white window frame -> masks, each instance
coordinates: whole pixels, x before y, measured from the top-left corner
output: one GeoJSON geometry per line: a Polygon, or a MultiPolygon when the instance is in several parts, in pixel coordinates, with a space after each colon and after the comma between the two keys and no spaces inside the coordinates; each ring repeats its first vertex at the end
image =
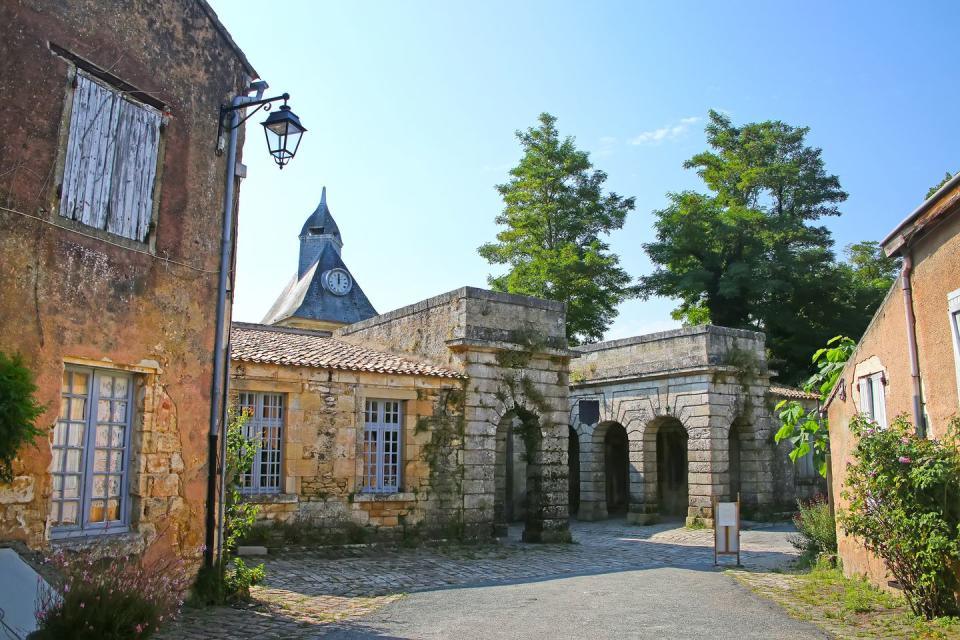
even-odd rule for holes
{"type": "Polygon", "coordinates": [[[858,382],[860,398],[860,413],[864,415],[882,428],[888,427],[885,406],[885,376],[883,372],[876,372],[860,377],[858,382]]]}
{"type": "Polygon", "coordinates": [[[61,409],[53,431],[51,444],[52,458],[51,464],[52,488],[49,513],[52,539],[111,533],[122,533],[129,530],[129,486],[134,379],[129,373],[117,370],[85,367],[67,366],[64,372],[61,394],[61,409]],[[104,516],[112,499],[117,501],[118,518],[113,520],[90,521],[92,507],[98,502],[103,502],[104,516]],[[59,524],[66,502],[77,503],[78,515],[76,524],[59,524]],[[76,496],[67,496],[65,492],[68,475],[77,480],[76,496]],[[68,471],[67,466],[71,451],[77,454],[79,471],[68,471]],[[86,393],[75,393],[77,376],[87,377],[86,393]],[[106,430],[107,438],[105,446],[98,446],[97,435],[101,428],[106,430]],[[103,476],[103,496],[94,496],[98,476],[103,476]],[[101,383],[107,378],[111,378],[109,397],[101,391],[101,383]],[[115,385],[118,380],[126,381],[126,392],[117,393],[115,385]],[[104,454],[104,471],[95,470],[100,453],[104,454]],[[116,453],[120,455],[119,468],[110,468],[116,453]],[[80,431],[79,437],[71,444],[71,436],[75,429],[80,431]],[[118,428],[124,430],[119,440],[112,439],[118,428]],[[112,479],[116,479],[118,489],[111,494],[112,479]],[[101,414],[100,407],[106,405],[107,418],[101,414]],[[79,412],[74,410],[78,402],[84,403],[79,412]],[[117,412],[122,405],[122,417],[117,418],[117,412]]]}
{"type": "Polygon", "coordinates": [[[365,400],[363,437],[361,445],[362,485],[362,493],[398,493],[401,487],[403,459],[402,435],[403,415],[403,402],[399,400],[370,398],[365,400]]]}
{"type": "Polygon", "coordinates": [[[955,375],[958,398],[958,407],[960,407],[960,288],[948,294],[948,306],[949,320],[951,329],[955,363],[955,375]]]}
{"type": "Polygon", "coordinates": [[[249,413],[244,428],[244,434],[247,440],[255,443],[256,449],[250,471],[242,475],[240,493],[252,495],[277,494],[283,492],[283,457],[284,425],[286,413],[286,396],[282,393],[243,391],[238,394],[238,409],[249,413]]]}
{"type": "Polygon", "coordinates": [[[63,173],[60,180],[58,217],[78,225],[141,245],[150,242],[155,215],[162,149],[163,113],[155,107],[130,97],[130,92],[111,84],[91,73],[75,67],[63,157],[63,173]],[[83,122],[84,112],[79,105],[102,99],[96,116],[83,122]],[[120,163],[118,151],[121,147],[126,150],[120,163]],[[127,140],[127,146],[115,144],[118,139],[127,140]],[[91,144],[89,136],[94,136],[95,144],[91,144]],[[85,135],[78,133],[82,126],[85,135]]]}

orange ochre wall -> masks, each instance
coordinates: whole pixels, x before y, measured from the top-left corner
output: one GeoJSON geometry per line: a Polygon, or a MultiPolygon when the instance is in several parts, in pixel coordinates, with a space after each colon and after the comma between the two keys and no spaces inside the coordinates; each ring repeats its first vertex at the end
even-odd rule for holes
{"type": "MultiPolygon", "coordinates": [[[[958,415],[957,369],[948,309],[948,294],[960,288],[960,215],[953,214],[918,240],[912,248],[913,265],[912,283],[919,362],[930,438],[938,438],[943,436],[951,419],[958,415]]],[[[839,513],[848,506],[842,495],[846,468],[856,443],[847,425],[858,411],[859,396],[857,377],[883,369],[886,377],[885,400],[888,422],[903,414],[912,421],[912,387],[901,276],[892,288],[843,372],[845,399],[838,392],[828,407],[830,429],[834,501],[839,513]]],[[[891,579],[881,561],[864,550],[857,540],[845,535],[838,526],[839,551],[847,575],[865,575],[878,586],[888,587],[891,579]]]]}

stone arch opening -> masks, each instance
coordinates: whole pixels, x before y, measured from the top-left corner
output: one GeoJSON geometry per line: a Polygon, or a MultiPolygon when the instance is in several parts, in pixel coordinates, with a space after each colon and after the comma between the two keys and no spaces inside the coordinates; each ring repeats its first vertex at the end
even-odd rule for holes
{"type": "Polygon", "coordinates": [[[568,469],[569,479],[568,500],[569,512],[571,517],[576,517],[579,510],[580,496],[580,450],[578,434],[574,428],[570,425],[568,437],[568,469]]]}
{"type": "Polygon", "coordinates": [[[728,464],[729,487],[728,498],[735,501],[739,493],[744,510],[748,513],[757,506],[758,499],[758,490],[757,475],[760,469],[759,460],[759,448],[756,440],[757,436],[753,424],[743,416],[739,416],[731,423],[729,435],[728,464]]]}
{"type": "Polygon", "coordinates": [[[630,500],[629,443],[626,430],[620,423],[609,423],[604,431],[603,438],[603,462],[605,486],[606,506],[608,515],[626,515],[630,500]]]}
{"type": "Polygon", "coordinates": [[[742,492],[741,480],[742,474],[741,468],[742,452],[742,447],[740,430],[736,421],[731,426],[728,439],[728,463],[729,491],[726,497],[727,500],[734,501],[738,499],[742,492]]]}
{"type": "Polygon", "coordinates": [[[656,496],[660,514],[666,516],[685,517],[688,513],[689,497],[688,474],[688,435],[682,424],[675,418],[664,418],[655,427],[656,433],[655,437],[657,490],[656,496]]]}
{"type": "Polygon", "coordinates": [[[505,537],[509,523],[526,522],[524,536],[526,539],[530,523],[536,519],[540,506],[540,468],[537,462],[541,438],[539,416],[534,412],[517,405],[501,417],[495,436],[494,483],[494,534],[505,537]]]}

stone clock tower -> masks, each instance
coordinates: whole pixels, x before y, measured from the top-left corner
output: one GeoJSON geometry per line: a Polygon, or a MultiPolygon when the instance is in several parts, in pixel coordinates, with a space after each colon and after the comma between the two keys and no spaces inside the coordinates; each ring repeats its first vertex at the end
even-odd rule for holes
{"type": "Polygon", "coordinates": [[[326,203],[326,189],[324,186],[319,206],[306,220],[299,235],[300,245],[297,272],[261,322],[268,324],[312,329],[331,330],[377,315],[377,313],[341,258],[342,237],[326,203]]]}

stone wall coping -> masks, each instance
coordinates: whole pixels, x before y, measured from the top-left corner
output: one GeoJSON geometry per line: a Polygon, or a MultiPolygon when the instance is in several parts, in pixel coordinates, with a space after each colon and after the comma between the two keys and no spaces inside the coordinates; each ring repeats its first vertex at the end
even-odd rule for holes
{"type": "Polygon", "coordinates": [[[391,322],[397,319],[424,312],[460,299],[477,299],[516,305],[537,309],[559,312],[565,311],[565,303],[526,296],[498,292],[467,286],[459,288],[373,317],[341,328],[334,332],[334,336],[344,336],[366,329],[391,322]]]}
{"type": "MultiPolygon", "coordinates": [[[[648,371],[639,371],[633,372],[627,371],[623,368],[600,374],[579,382],[570,381],[571,389],[636,381],[660,379],[674,377],[683,377],[706,374],[721,373],[736,374],[739,370],[735,367],[727,365],[705,365],[696,367],[676,368],[653,368],[648,371]]],[[[769,372],[756,374],[757,380],[764,380],[769,378],[769,372]]]]}
{"type": "MultiPolygon", "coordinates": [[[[518,345],[514,343],[502,342],[501,341],[493,342],[464,338],[457,338],[448,340],[444,343],[453,351],[460,351],[467,350],[496,352],[503,351],[518,351],[518,345]]],[[[561,349],[547,346],[537,348],[535,353],[539,355],[555,356],[569,358],[578,358],[582,356],[579,352],[569,349],[561,349]]]]}
{"type": "Polygon", "coordinates": [[[395,502],[412,501],[416,500],[416,495],[412,492],[399,492],[395,493],[358,493],[353,496],[353,503],[386,502],[395,502]]]}
{"type": "Polygon", "coordinates": [[[761,332],[711,325],[700,325],[692,327],[685,327],[659,332],[573,347],[576,350],[585,353],[615,349],[633,345],[699,335],[713,335],[733,337],[755,340],[764,341],[766,336],[761,332]]]}

